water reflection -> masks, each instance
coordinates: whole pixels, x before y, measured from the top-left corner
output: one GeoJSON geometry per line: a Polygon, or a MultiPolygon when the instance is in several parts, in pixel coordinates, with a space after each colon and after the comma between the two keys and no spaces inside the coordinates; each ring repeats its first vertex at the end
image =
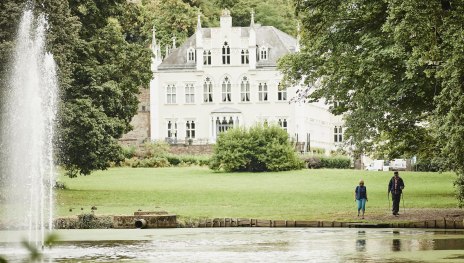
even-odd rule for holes
{"type": "MultiPolygon", "coordinates": [[[[45,260],[52,262],[114,262],[118,261],[135,262],[271,262],[438,262],[461,262],[464,254],[464,230],[449,235],[442,233],[435,234],[432,230],[417,230],[401,229],[397,230],[379,229],[310,228],[210,228],[208,229],[155,229],[133,230],[68,230],[59,232],[62,241],[50,250],[46,251],[45,260]]],[[[10,240],[18,233],[12,232],[5,236],[5,232],[0,231],[0,254],[6,257],[9,262],[23,262],[28,253],[17,243],[6,243],[5,240],[10,240]]]]}
{"type": "Polygon", "coordinates": [[[366,246],[365,231],[358,231],[358,237],[356,241],[356,251],[361,252],[367,251],[366,250],[366,246]]]}
{"type": "Polygon", "coordinates": [[[393,238],[392,241],[391,251],[401,251],[401,240],[399,238],[400,232],[398,231],[393,231],[393,235],[397,238],[393,238]]]}

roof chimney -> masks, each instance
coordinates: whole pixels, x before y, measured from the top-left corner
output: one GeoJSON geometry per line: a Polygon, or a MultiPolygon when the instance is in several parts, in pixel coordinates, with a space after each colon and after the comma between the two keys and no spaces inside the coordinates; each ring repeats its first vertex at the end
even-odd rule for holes
{"type": "Polygon", "coordinates": [[[224,9],[220,18],[220,27],[223,28],[231,28],[232,26],[232,18],[228,9],[224,9]]]}

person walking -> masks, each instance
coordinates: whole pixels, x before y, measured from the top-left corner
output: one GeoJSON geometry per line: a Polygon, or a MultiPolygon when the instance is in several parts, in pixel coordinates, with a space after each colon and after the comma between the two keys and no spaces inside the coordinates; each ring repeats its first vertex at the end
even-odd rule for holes
{"type": "Polygon", "coordinates": [[[399,214],[399,206],[401,198],[402,192],[405,186],[402,178],[400,177],[399,176],[399,172],[395,171],[393,176],[390,181],[388,187],[388,195],[391,191],[392,197],[392,214],[396,216],[400,215],[399,214]]]}
{"type": "Polygon", "coordinates": [[[357,202],[358,214],[358,218],[360,215],[361,210],[362,212],[362,219],[364,219],[365,209],[366,202],[368,201],[367,194],[367,190],[365,185],[364,187],[364,181],[361,179],[358,186],[356,186],[354,195],[355,199],[356,204],[357,202]]]}

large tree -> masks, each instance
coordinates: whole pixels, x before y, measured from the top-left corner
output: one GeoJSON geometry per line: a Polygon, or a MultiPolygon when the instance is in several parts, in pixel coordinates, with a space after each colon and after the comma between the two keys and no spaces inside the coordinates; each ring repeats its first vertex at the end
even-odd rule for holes
{"type": "MultiPolygon", "coordinates": [[[[146,88],[151,77],[150,66],[150,51],[147,44],[149,38],[141,31],[141,12],[138,5],[131,4],[124,0],[109,0],[101,1],[79,0],[35,0],[34,12],[46,13],[50,27],[47,33],[47,49],[53,53],[58,66],[58,73],[61,96],[57,140],[59,162],[67,171],[70,176],[81,174],[88,175],[92,170],[108,168],[112,161],[116,162],[122,159],[121,149],[116,140],[130,130],[130,120],[135,113],[138,105],[137,95],[140,88],[146,88]]],[[[20,15],[27,1],[5,0],[1,2],[0,35],[0,54],[6,58],[11,54],[16,29],[20,15]]],[[[6,85],[5,81],[7,60],[2,60],[0,64],[1,90],[5,89],[6,85]]]]}
{"type": "Polygon", "coordinates": [[[79,35],[80,39],[76,43],[75,67],[72,76],[73,80],[71,88],[64,90],[62,113],[60,120],[60,162],[66,169],[69,175],[88,174],[93,170],[107,168],[111,161],[118,161],[122,159],[121,149],[116,140],[130,130],[130,120],[135,115],[138,104],[137,95],[140,88],[145,88],[151,78],[150,65],[150,52],[145,43],[141,29],[141,25],[137,26],[138,17],[140,13],[138,7],[123,0],[92,1],[88,0],[70,0],[71,13],[78,18],[82,25],[79,35]]]}
{"type": "Polygon", "coordinates": [[[463,48],[464,2],[449,0],[328,0],[324,1],[314,0],[303,1],[295,0],[296,10],[302,22],[302,51],[282,59],[280,65],[287,81],[293,84],[303,81],[309,87],[301,94],[306,94],[309,100],[326,100],[335,114],[344,114],[347,128],[346,134],[355,145],[358,152],[384,151],[389,157],[431,156],[435,153],[447,160],[447,166],[458,173],[458,189],[461,205],[464,197],[464,148],[462,144],[464,140],[463,123],[464,104],[462,99],[464,74],[462,70],[463,48]]]}

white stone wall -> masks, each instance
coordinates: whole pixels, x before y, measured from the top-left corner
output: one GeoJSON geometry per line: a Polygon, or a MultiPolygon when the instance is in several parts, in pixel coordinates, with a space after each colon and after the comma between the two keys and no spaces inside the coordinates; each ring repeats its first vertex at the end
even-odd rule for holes
{"type": "Polygon", "coordinates": [[[163,140],[168,136],[167,125],[168,121],[177,122],[177,142],[183,142],[186,135],[186,129],[185,122],[193,120],[196,125],[195,129],[196,135],[193,143],[214,143],[217,135],[214,120],[219,116],[233,116],[234,120],[238,118],[240,126],[249,127],[257,123],[263,123],[265,119],[270,123],[277,123],[279,119],[286,119],[288,127],[287,131],[291,137],[300,141],[306,141],[307,133],[311,133],[311,146],[325,148],[327,152],[335,149],[333,129],[335,125],[342,125],[341,118],[334,116],[327,111],[327,106],[322,103],[295,103],[289,104],[288,102],[295,94],[297,88],[289,88],[287,92],[287,101],[278,101],[278,86],[281,76],[277,70],[250,70],[245,66],[210,66],[201,71],[194,70],[190,71],[161,71],[156,74],[151,86],[151,140],[163,140]],[[213,103],[203,103],[203,83],[206,77],[210,78],[213,84],[213,103]],[[232,102],[222,102],[222,81],[226,76],[231,80],[232,88],[232,102]],[[250,102],[241,102],[241,96],[240,83],[243,76],[247,76],[250,82],[250,102]],[[266,82],[268,86],[268,102],[258,102],[258,82],[266,82]],[[185,101],[185,84],[193,84],[195,88],[195,102],[189,105],[185,101]],[[176,104],[170,104],[166,103],[166,85],[176,85],[176,104]],[[236,109],[242,113],[222,114],[212,112],[225,107],[236,109]]]}
{"type": "Polygon", "coordinates": [[[336,148],[334,141],[334,126],[344,126],[341,117],[334,116],[327,111],[328,107],[322,103],[289,103],[290,99],[296,95],[296,87],[287,88],[287,101],[278,101],[278,86],[282,77],[275,67],[255,68],[253,61],[255,45],[266,45],[270,43],[255,43],[254,31],[251,27],[249,33],[247,28],[231,27],[230,17],[225,14],[221,19],[221,26],[217,28],[211,28],[211,37],[202,37],[197,29],[196,41],[200,47],[189,46],[185,50],[197,49],[197,60],[203,57],[202,50],[211,51],[211,65],[205,65],[196,62],[196,69],[170,69],[165,65],[160,69],[156,67],[160,61],[153,63],[154,77],[150,84],[151,134],[151,140],[165,140],[168,136],[168,123],[177,124],[177,143],[186,143],[186,122],[195,121],[195,135],[194,144],[214,143],[217,137],[216,118],[232,117],[235,124],[244,127],[249,127],[257,123],[267,122],[277,124],[279,119],[287,121],[287,132],[292,139],[305,142],[308,132],[311,136],[311,147],[325,148],[327,153],[336,148]],[[231,102],[222,102],[222,82],[226,76],[230,79],[232,86],[231,102]],[[245,76],[250,80],[250,102],[241,102],[241,80],[245,76]],[[204,93],[203,86],[205,78],[210,78],[213,85],[213,102],[203,102],[204,93]],[[268,101],[259,101],[258,83],[267,83],[268,91],[268,101]],[[222,58],[222,48],[226,41],[230,48],[230,65],[223,65],[222,58]],[[174,85],[176,89],[176,103],[167,103],[167,85],[174,85]],[[185,88],[187,84],[194,86],[194,103],[186,103],[185,88]],[[241,50],[249,50],[250,64],[241,65],[241,50]]]}

